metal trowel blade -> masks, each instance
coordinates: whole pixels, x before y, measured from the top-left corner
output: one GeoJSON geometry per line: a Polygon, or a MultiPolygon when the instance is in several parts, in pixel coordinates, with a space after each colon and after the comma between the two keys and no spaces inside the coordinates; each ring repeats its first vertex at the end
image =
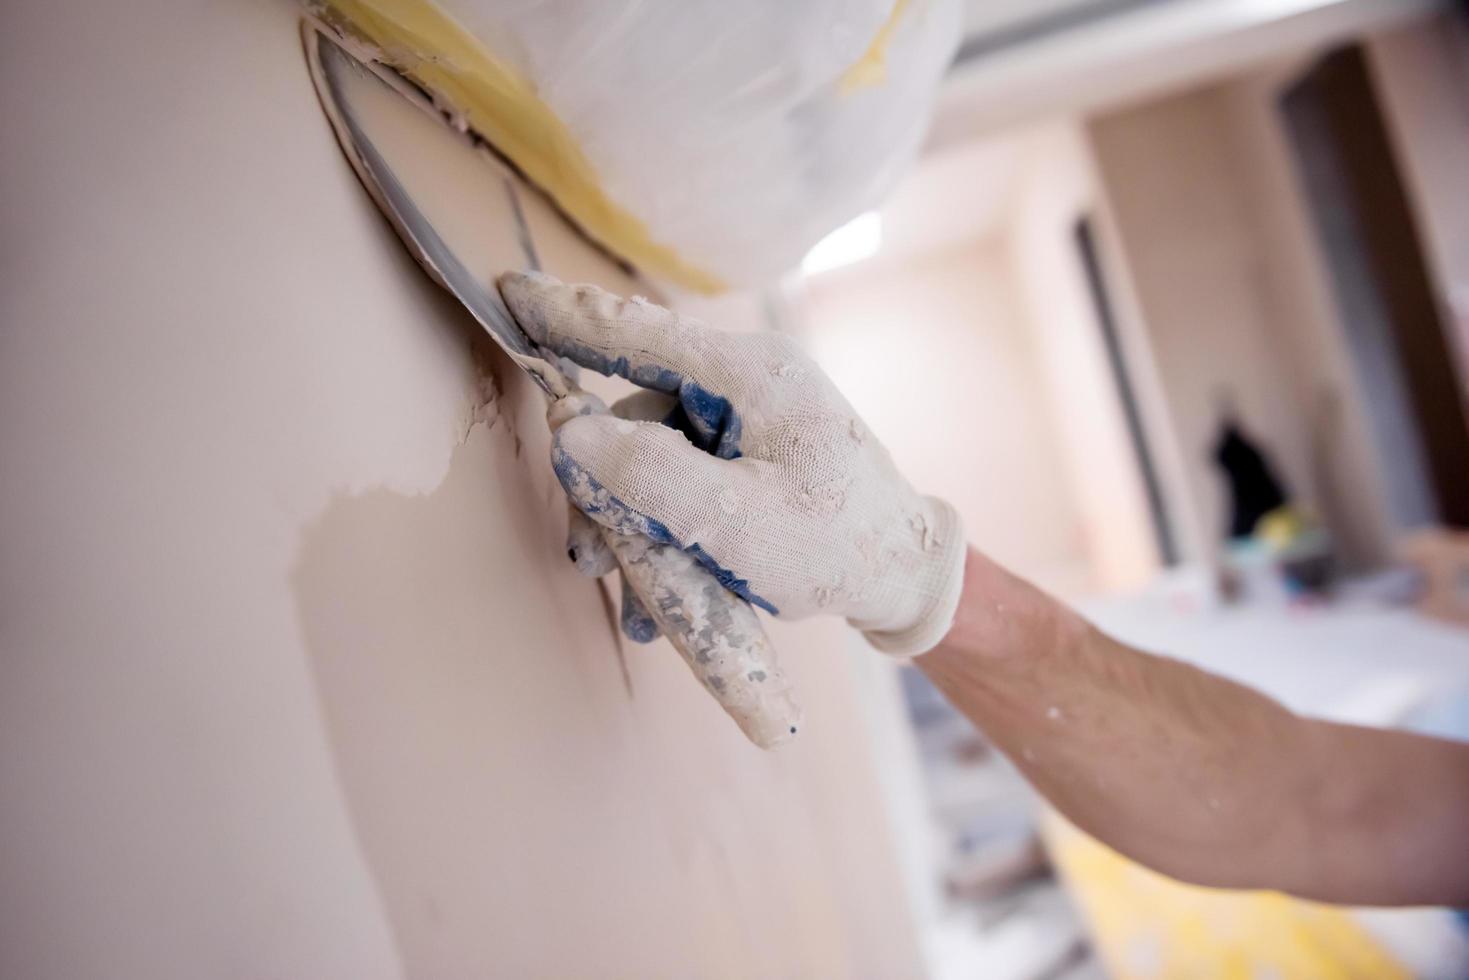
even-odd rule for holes
{"type": "MultiPolygon", "coordinates": [[[[415,183],[411,167],[396,172],[373,137],[371,128],[382,113],[367,111],[367,102],[387,96],[399,100],[405,95],[320,27],[310,23],[305,31],[308,60],[321,103],[354,170],[407,249],[434,280],[455,296],[494,340],[553,399],[564,397],[573,389],[553,359],[531,341],[508,312],[498,294],[470,271],[446,233],[426,215],[419,200],[436,200],[442,189],[415,183]]],[[[495,172],[468,141],[451,134],[464,154],[473,154],[486,179],[500,182],[508,200],[518,247],[518,260],[505,268],[536,268],[512,186],[503,175],[495,172]]]]}

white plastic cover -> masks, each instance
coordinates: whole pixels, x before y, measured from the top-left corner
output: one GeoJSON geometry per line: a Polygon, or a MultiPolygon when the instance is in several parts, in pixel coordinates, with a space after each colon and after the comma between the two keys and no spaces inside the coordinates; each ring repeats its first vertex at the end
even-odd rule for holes
{"type": "Polygon", "coordinates": [[[654,239],[731,284],[756,284],[790,270],[820,237],[879,201],[918,151],[937,86],[959,40],[959,0],[721,0],[439,0],[441,6],[481,41],[491,54],[520,73],[577,138],[609,197],[646,224],[654,239]]]}

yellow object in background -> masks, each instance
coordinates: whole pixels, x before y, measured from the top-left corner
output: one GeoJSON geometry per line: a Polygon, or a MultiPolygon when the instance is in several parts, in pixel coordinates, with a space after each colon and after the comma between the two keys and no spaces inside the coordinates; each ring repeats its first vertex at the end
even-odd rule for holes
{"type": "Polygon", "coordinates": [[[1267,513],[1258,520],[1252,535],[1267,544],[1277,552],[1284,551],[1308,532],[1315,529],[1319,525],[1305,512],[1292,504],[1286,504],[1267,513]]]}
{"type": "Polygon", "coordinates": [[[1100,958],[1115,980],[1388,980],[1412,980],[1410,975],[1346,910],[1296,899],[1279,893],[1229,891],[1186,885],[1151,871],[1099,843],[1054,813],[1047,813],[1042,829],[1051,857],[1082,912],[1100,958]]]}

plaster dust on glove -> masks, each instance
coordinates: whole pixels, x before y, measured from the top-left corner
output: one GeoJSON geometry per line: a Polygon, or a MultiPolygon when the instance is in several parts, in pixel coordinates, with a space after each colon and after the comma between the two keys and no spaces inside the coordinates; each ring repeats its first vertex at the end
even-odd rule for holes
{"type": "MultiPolygon", "coordinates": [[[[701,683],[754,743],[768,749],[796,735],[802,716],[764,630],[751,606],[731,599],[701,560],[674,545],[665,528],[628,509],[585,473],[578,479],[561,478],[572,505],[613,533],[604,535],[605,543],[623,570],[624,586],[637,596],[635,601],[624,595],[623,627],[637,639],[648,642],[661,627],[701,683]]],[[[601,418],[622,425],[637,425],[608,415],[588,413],[595,396],[581,395],[552,403],[547,418],[555,432],[578,419],[601,418]]]]}
{"type": "Polygon", "coordinates": [[[957,608],[966,546],[957,513],[945,501],[920,495],[901,477],[888,454],[836,388],[790,338],[774,334],[734,334],[717,331],[643,300],[625,300],[595,287],[564,285],[548,277],[512,274],[501,277],[501,292],[519,322],[537,343],[592,370],[623,377],[664,394],[677,411],[664,423],[592,415],[570,418],[558,429],[552,450],[553,467],[573,502],[604,528],[676,547],[710,571],[730,591],[771,614],[793,619],[824,613],[843,615],[879,649],[898,655],[916,655],[934,647],[947,631],[957,608]]]}

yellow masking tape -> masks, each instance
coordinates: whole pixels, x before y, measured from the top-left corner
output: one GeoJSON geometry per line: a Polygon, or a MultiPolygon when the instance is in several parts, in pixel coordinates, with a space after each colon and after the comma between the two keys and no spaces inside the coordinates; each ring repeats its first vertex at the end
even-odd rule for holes
{"type": "Polygon", "coordinates": [[[846,95],[858,89],[882,84],[887,79],[887,52],[899,20],[910,0],[896,0],[887,19],[874,37],[868,48],[861,58],[847,69],[839,83],[841,92],[846,95]]]}
{"type": "Polygon", "coordinates": [[[703,293],[718,293],[727,287],[719,277],[684,260],[673,248],[655,241],[643,222],[607,197],[593,167],[566,126],[519,75],[495,59],[476,38],[430,0],[321,0],[326,19],[381,51],[386,61],[464,117],[467,125],[518,167],[530,181],[545,191],[587,235],[646,274],[703,293]]]}

